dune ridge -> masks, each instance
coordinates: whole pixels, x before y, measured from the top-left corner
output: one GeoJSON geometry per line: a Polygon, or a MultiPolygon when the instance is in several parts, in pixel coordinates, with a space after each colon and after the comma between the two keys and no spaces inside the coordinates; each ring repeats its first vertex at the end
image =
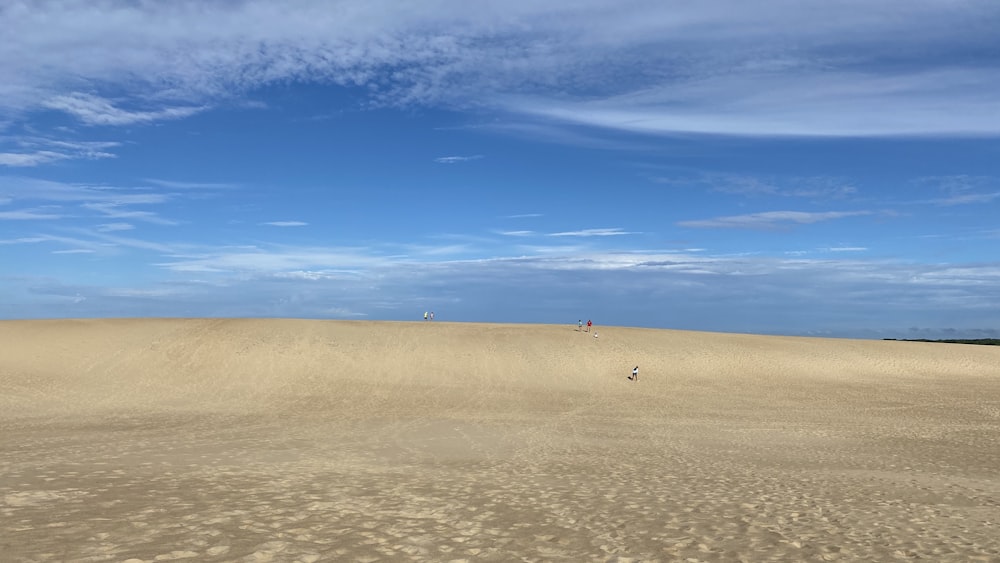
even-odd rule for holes
{"type": "Polygon", "coordinates": [[[271,319],[103,319],[0,322],[0,550],[14,561],[103,560],[295,561],[606,560],[634,561],[831,560],[912,558],[999,561],[1000,473],[1000,348],[931,343],[764,336],[598,326],[589,334],[571,325],[508,325],[431,322],[318,321],[271,319]],[[635,364],[641,368],[638,384],[625,379],[635,364]]]}

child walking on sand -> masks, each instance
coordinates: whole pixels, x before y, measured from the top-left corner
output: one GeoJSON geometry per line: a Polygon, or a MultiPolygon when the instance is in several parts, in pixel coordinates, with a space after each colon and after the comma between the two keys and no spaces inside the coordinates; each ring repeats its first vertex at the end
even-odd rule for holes
{"type": "Polygon", "coordinates": [[[629,380],[638,381],[638,366],[635,366],[632,371],[632,375],[628,377],[629,380]]]}

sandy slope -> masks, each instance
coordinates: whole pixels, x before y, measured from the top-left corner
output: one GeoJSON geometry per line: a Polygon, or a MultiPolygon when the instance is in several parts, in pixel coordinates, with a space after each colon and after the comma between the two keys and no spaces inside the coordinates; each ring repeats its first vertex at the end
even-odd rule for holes
{"type": "Polygon", "coordinates": [[[1000,560],[1000,349],[965,345],[771,337],[600,327],[598,339],[571,326],[342,322],[287,320],[71,320],[0,322],[0,561],[245,560],[249,561],[548,560],[883,560],[921,556],[933,560],[1000,560]],[[638,363],[640,382],[624,379],[638,363]]]}

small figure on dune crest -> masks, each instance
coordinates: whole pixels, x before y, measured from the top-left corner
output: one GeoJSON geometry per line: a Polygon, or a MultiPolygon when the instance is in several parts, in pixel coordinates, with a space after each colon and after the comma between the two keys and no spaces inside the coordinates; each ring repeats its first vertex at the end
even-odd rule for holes
{"type": "Polygon", "coordinates": [[[590,332],[592,325],[592,321],[590,320],[588,320],[587,325],[587,332],[590,332]]]}
{"type": "Polygon", "coordinates": [[[429,320],[433,321],[434,319],[434,313],[435,312],[431,311],[429,316],[429,320]]]}
{"type": "Polygon", "coordinates": [[[638,381],[638,366],[635,366],[632,371],[632,375],[628,376],[628,379],[634,381],[638,381]]]}
{"type": "Polygon", "coordinates": [[[582,319],[581,319],[579,320],[578,321],[578,332],[582,332],[582,325],[583,327],[582,319]]]}
{"type": "Polygon", "coordinates": [[[424,313],[424,317],[423,317],[425,321],[428,320],[428,312],[425,311],[424,313]]]}

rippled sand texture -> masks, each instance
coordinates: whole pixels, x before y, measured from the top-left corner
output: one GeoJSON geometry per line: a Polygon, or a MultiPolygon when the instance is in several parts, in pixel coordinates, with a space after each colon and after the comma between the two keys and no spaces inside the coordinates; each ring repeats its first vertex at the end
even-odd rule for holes
{"type": "Polygon", "coordinates": [[[0,561],[662,561],[867,560],[1000,561],[1000,349],[969,345],[770,337],[599,327],[599,338],[568,326],[248,320],[0,321],[0,561]],[[625,378],[638,363],[640,382],[625,378]]]}

